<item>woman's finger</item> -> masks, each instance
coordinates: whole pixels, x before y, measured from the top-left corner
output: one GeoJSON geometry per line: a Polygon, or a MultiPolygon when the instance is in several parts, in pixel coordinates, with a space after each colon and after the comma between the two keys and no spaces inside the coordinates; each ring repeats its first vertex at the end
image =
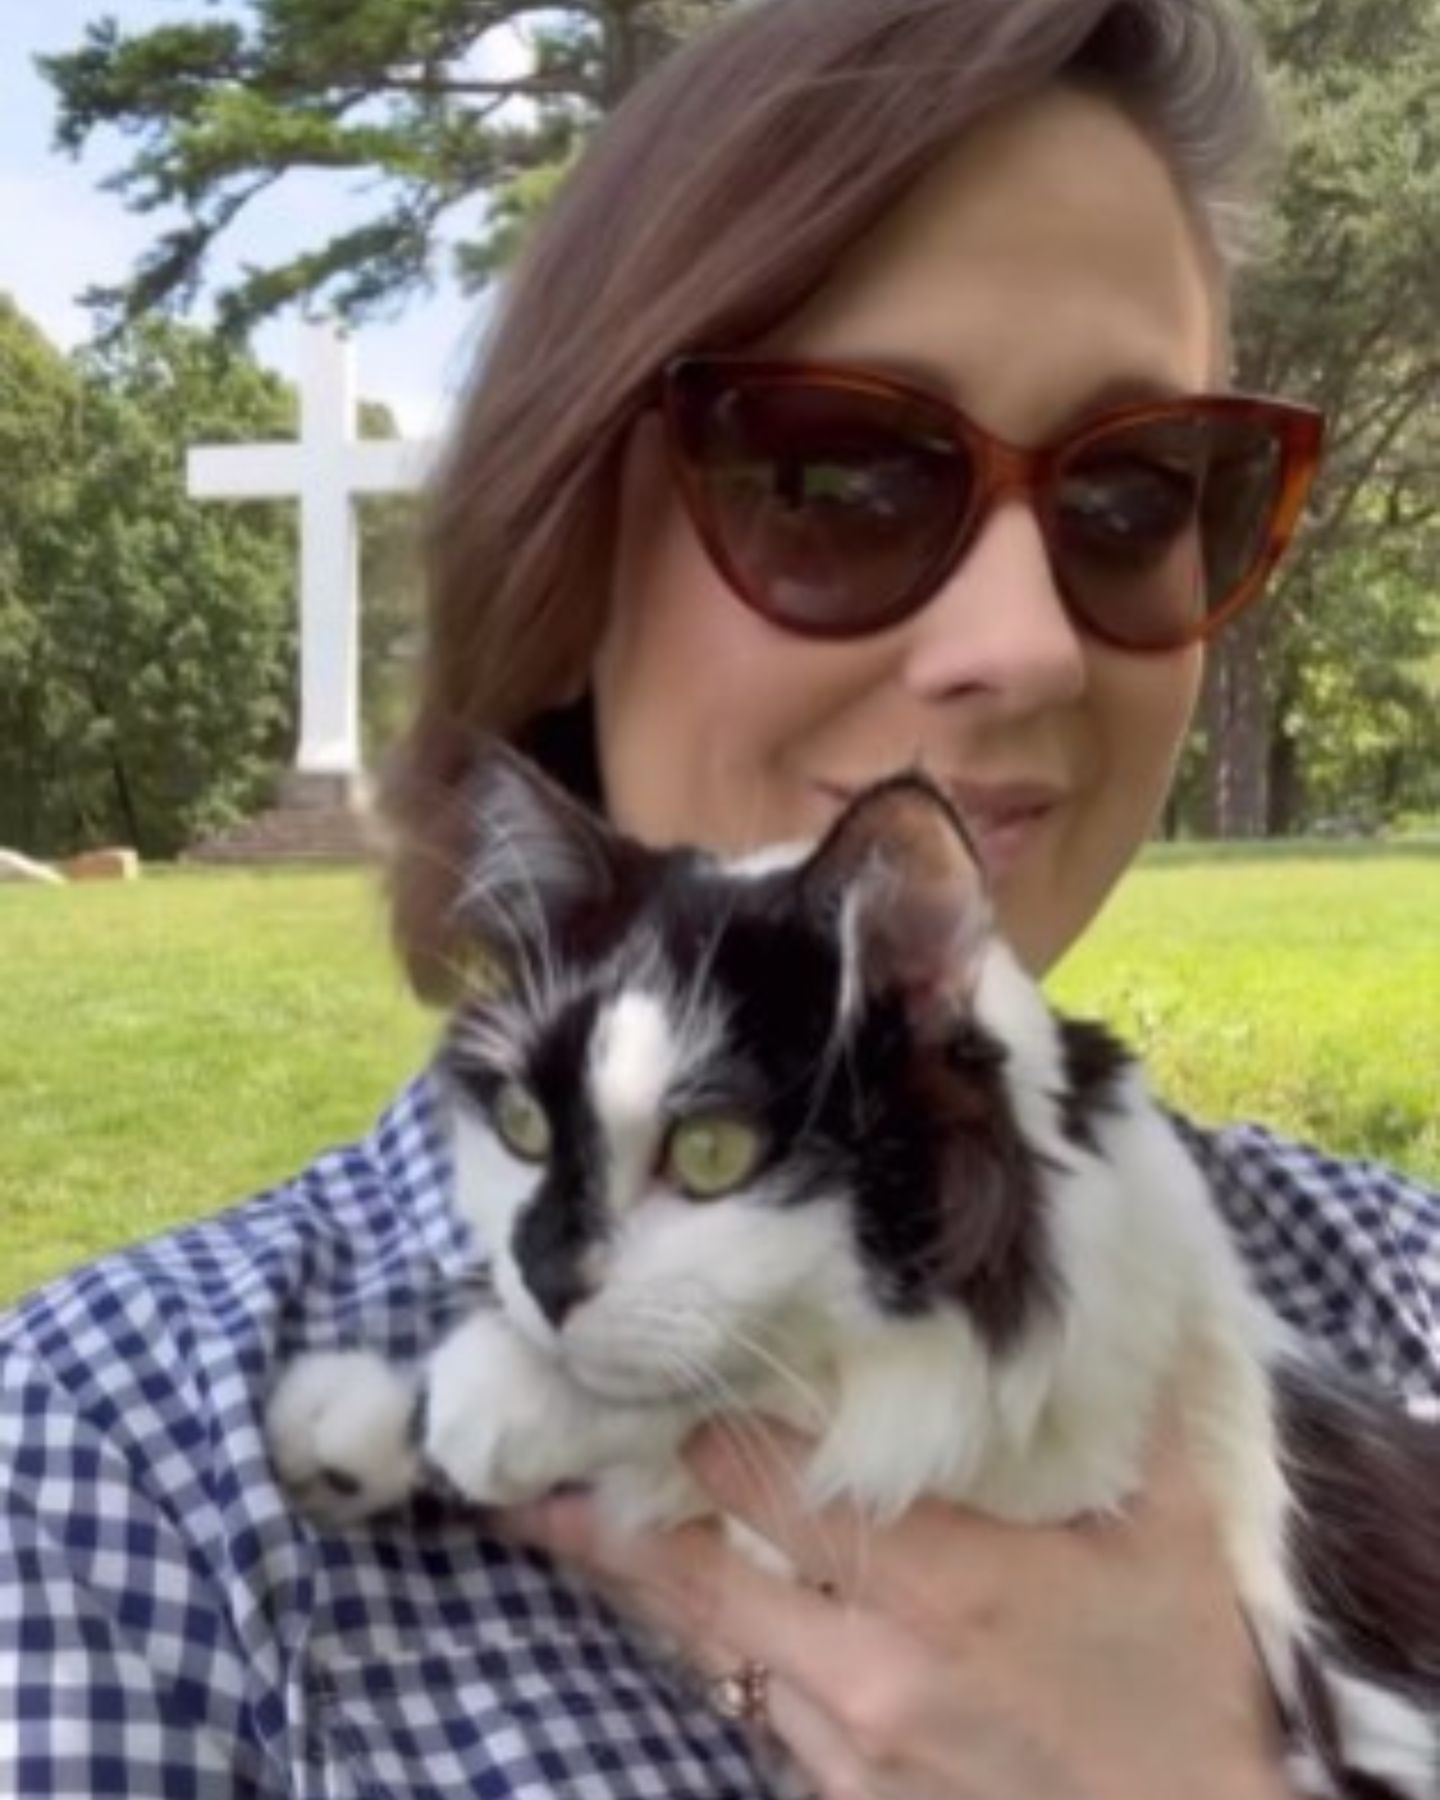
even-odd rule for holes
{"type": "Polygon", "coordinates": [[[764,1699],[759,1716],[743,1722],[764,1747],[777,1741],[805,1774],[813,1791],[823,1800],[836,1796],[865,1796],[865,1800],[883,1800],[872,1772],[867,1772],[833,1715],[767,1662],[745,1656],[730,1645],[714,1639],[690,1652],[710,1704],[721,1707],[718,1684],[741,1674],[749,1664],[761,1666],[764,1699]]]}
{"type": "Polygon", "coordinates": [[[565,1495],[507,1514],[507,1536],[553,1553],[619,1594],[623,1606],[678,1642],[691,1660],[712,1666],[717,1645],[734,1652],[734,1662],[757,1659],[824,1711],[835,1712],[854,1684],[855,1670],[882,1666],[898,1675],[914,1654],[908,1638],[888,1621],[760,1568],[726,1542],[719,1530],[707,1524],[683,1526],[673,1531],[622,1537],[607,1531],[584,1495],[565,1495]]]}
{"type": "Polygon", "coordinates": [[[868,1800],[884,1800],[875,1786],[873,1773],[867,1772],[848,1739],[831,1714],[798,1687],[779,1676],[771,1679],[767,1711],[771,1729],[800,1767],[823,1800],[833,1796],[866,1796],[868,1800]]]}
{"type": "Polygon", "coordinates": [[[718,1508],[761,1536],[781,1553],[805,1584],[835,1597],[884,1603],[912,1590],[918,1572],[934,1569],[937,1556],[953,1560],[961,1544],[979,1574],[995,1556],[1010,1554],[1025,1528],[958,1508],[950,1501],[919,1500],[899,1519],[881,1527],[859,1507],[841,1500],[816,1505],[807,1490],[806,1471],[814,1450],[813,1443],[787,1428],[766,1419],[735,1418],[712,1421],[694,1435],[685,1448],[686,1461],[718,1508]]]}

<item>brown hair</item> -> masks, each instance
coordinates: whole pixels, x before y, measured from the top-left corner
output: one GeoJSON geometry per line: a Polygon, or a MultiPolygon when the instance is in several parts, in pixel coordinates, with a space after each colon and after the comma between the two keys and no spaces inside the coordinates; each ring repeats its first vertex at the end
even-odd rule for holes
{"type": "Polygon", "coordinates": [[[392,910],[397,944],[419,993],[440,1000],[450,988],[452,909],[464,856],[463,781],[477,742],[487,733],[515,739],[583,687],[607,607],[619,452],[663,365],[679,351],[740,346],[770,330],[820,284],[839,257],[980,114],[1061,79],[1110,95],[1159,145],[1213,255],[1230,266],[1267,134],[1257,52],[1224,0],[751,0],[656,70],[600,130],[535,233],[507,285],[499,322],[481,351],[477,378],[433,491],[428,542],[429,612],[417,707],[386,778],[382,805],[392,831],[392,910]]]}

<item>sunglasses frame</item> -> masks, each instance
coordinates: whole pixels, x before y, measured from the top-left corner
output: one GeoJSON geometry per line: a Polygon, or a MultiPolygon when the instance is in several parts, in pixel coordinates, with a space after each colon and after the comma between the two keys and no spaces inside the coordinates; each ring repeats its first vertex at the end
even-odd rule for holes
{"type": "Polygon", "coordinates": [[[1256,393],[1209,393],[1119,406],[1087,419],[1051,442],[1030,449],[1014,445],[985,430],[940,395],[899,379],[847,365],[718,354],[675,357],[662,371],[660,403],[670,457],[689,518],[716,570],[741,601],[778,628],[800,636],[837,640],[873,636],[917,614],[948,580],[973,545],[979,526],[1002,500],[1017,498],[1030,504],[1047,546],[1055,586],[1073,623],[1088,635],[1133,654],[1166,654],[1205,641],[1259,596],[1291,541],[1320,464],[1325,434],[1325,415],[1313,407],[1256,393]],[[975,471],[970,498],[944,549],[885,611],[858,628],[839,623],[795,622],[775,612],[756,583],[748,582],[733,562],[707,496],[704,471],[689,451],[686,421],[690,384],[703,381],[708,391],[738,382],[852,393],[922,408],[926,418],[944,425],[954,445],[968,455],[975,471]],[[1064,465],[1112,430],[1198,416],[1264,424],[1281,448],[1280,474],[1261,549],[1244,578],[1183,637],[1156,644],[1136,644],[1107,633],[1072,600],[1054,552],[1053,500],[1064,465]]]}

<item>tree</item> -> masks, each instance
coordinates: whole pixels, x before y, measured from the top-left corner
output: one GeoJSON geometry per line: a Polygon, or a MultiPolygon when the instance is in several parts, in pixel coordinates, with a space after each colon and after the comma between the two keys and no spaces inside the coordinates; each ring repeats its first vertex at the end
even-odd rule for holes
{"type": "Polygon", "coordinates": [[[486,280],[597,117],[612,108],[647,67],[728,0],[571,0],[539,7],[534,0],[255,0],[252,19],[208,17],[127,34],[108,18],[89,26],[81,49],[41,60],[59,95],[58,142],[76,152],[99,126],[116,126],[139,145],[110,183],[138,211],[180,207],[182,222],[161,234],[127,283],[92,295],[112,323],[189,303],[198,292],[211,246],[249,205],[297,170],[361,171],[382,178],[374,215],[284,264],[253,269],[217,298],[220,327],[233,335],[300,299],[322,300],[326,309],[353,321],[432,282],[441,253],[440,236],[456,209],[480,210],[479,230],[455,249],[455,269],[471,285],[486,280]]]}
{"type": "Polygon", "coordinates": [[[88,729],[80,749],[107,777],[109,820],[126,839],[155,854],[166,854],[255,804],[287,751],[294,727],[294,526],[287,507],[261,502],[235,507],[196,504],[185,493],[184,454],[191,443],[293,435],[294,397],[280,380],[199,330],[153,320],[80,358],[86,394],[82,473],[77,483],[74,555],[55,609],[55,629],[70,677],[89,701],[88,729]]]}
{"type": "MultiPolygon", "coordinates": [[[[68,410],[55,481],[28,507],[22,540],[40,545],[11,609],[19,624],[4,640],[25,650],[23,678],[6,698],[21,729],[0,733],[0,835],[42,855],[60,853],[99,841],[123,840],[150,855],[169,855],[199,834],[250,810],[288,757],[294,729],[294,529],[286,508],[264,503],[222,507],[193,504],[184,493],[184,451],[191,442],[293,434],[294,399],[281,381],[198,330],[154,320],[79,358],[68,376],[68,410]]],[[[0,432],[17,428],[8,408],[0,413],[0,432]]]]}
{"type": "Polygon", "coordinates": [[[6,473],[0,488],[0,842],[28,846],[39,842],[39,784],[55,735],[65,727],[63,711],[51,679],[51,648],[43,619],[43,598],[53,585],[65,548],[71,510],[71,478],[78,443],[80,386],[67,362],[5,296],[0,295],[0,466],[6,473]]]}
{"type": "Polygon", "coordinates": [[[1440,275],[1440,0],[1261,0],[1257,16],[1271,54],[1286,126],[1287,172],[1278,196],[1273,239],[1246,289],[1240,320],[1238,372],[1241,386],[1305,397],[1324,408],[1333,422],[1326,469],[1315,494],[1312,523],[1270,597],[1218,640],[1209,669],[1205,715],[1209,767],[1201,826],[1212,836],[1252,836],[1283,832],[1304,819],[1304,770],[1336,765],[1335,715],[1317,702],[1321,694],[1384,697],[1394,726],[1421,690],[1407,688],[1405,671],[1440,637],[1440,586],[1434,573],[1440,472],[1440,328],[1435,307],[1440,275]]]}
{"type": "MultiPolygon", "coordinates": [[[[1325,566],[1330,593],[1312,621],[1297,628],[1298,652],[1287,657],[1277,698],[1269,776],[1271,825],[1343,819],[1368,830],[1410,812],[1440,812],[1440,588],[1434,571],[1440,567],[1440,505],[1429,530],[1396,530],[1381,517],[1366,520],[1367,532],[1331,556],[1325,566]]],[[[1375,514],[1384,504],[1368,494],[1358,510],[1375,514]]]]}

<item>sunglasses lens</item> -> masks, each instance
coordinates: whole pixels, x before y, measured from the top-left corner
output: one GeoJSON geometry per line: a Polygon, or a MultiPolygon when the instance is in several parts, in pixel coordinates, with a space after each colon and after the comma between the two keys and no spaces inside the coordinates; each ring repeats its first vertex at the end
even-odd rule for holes
{"type": "Polygon", "coordinates": [[[775,378],[687,379],[684,370],[672,391],[672,415],[688,477],[688,496],[697,528],[723,573],[742,596],[785,628],[817,635],[843,636],[873,630],[901,617],[931,591],[964,516],[973,484],[969,458],[954,442],[942,417],[927,417],[923,403],[854,386],[775,378]]]}
{"type": "Polygon", "coordinates": [[[1187,642],[1199,634],[1207,619],[1239,591],[1265,555],[1284,476],[1284,447],[1273,427],[1262,419],[1205,412],[1175,413],[1165,418],[1115,427],[1085,439],[1063,463],[1052,499],[1052,557],[1070,604],[1099,635],[1129,648],[1158,649],[1187,642]]]}

